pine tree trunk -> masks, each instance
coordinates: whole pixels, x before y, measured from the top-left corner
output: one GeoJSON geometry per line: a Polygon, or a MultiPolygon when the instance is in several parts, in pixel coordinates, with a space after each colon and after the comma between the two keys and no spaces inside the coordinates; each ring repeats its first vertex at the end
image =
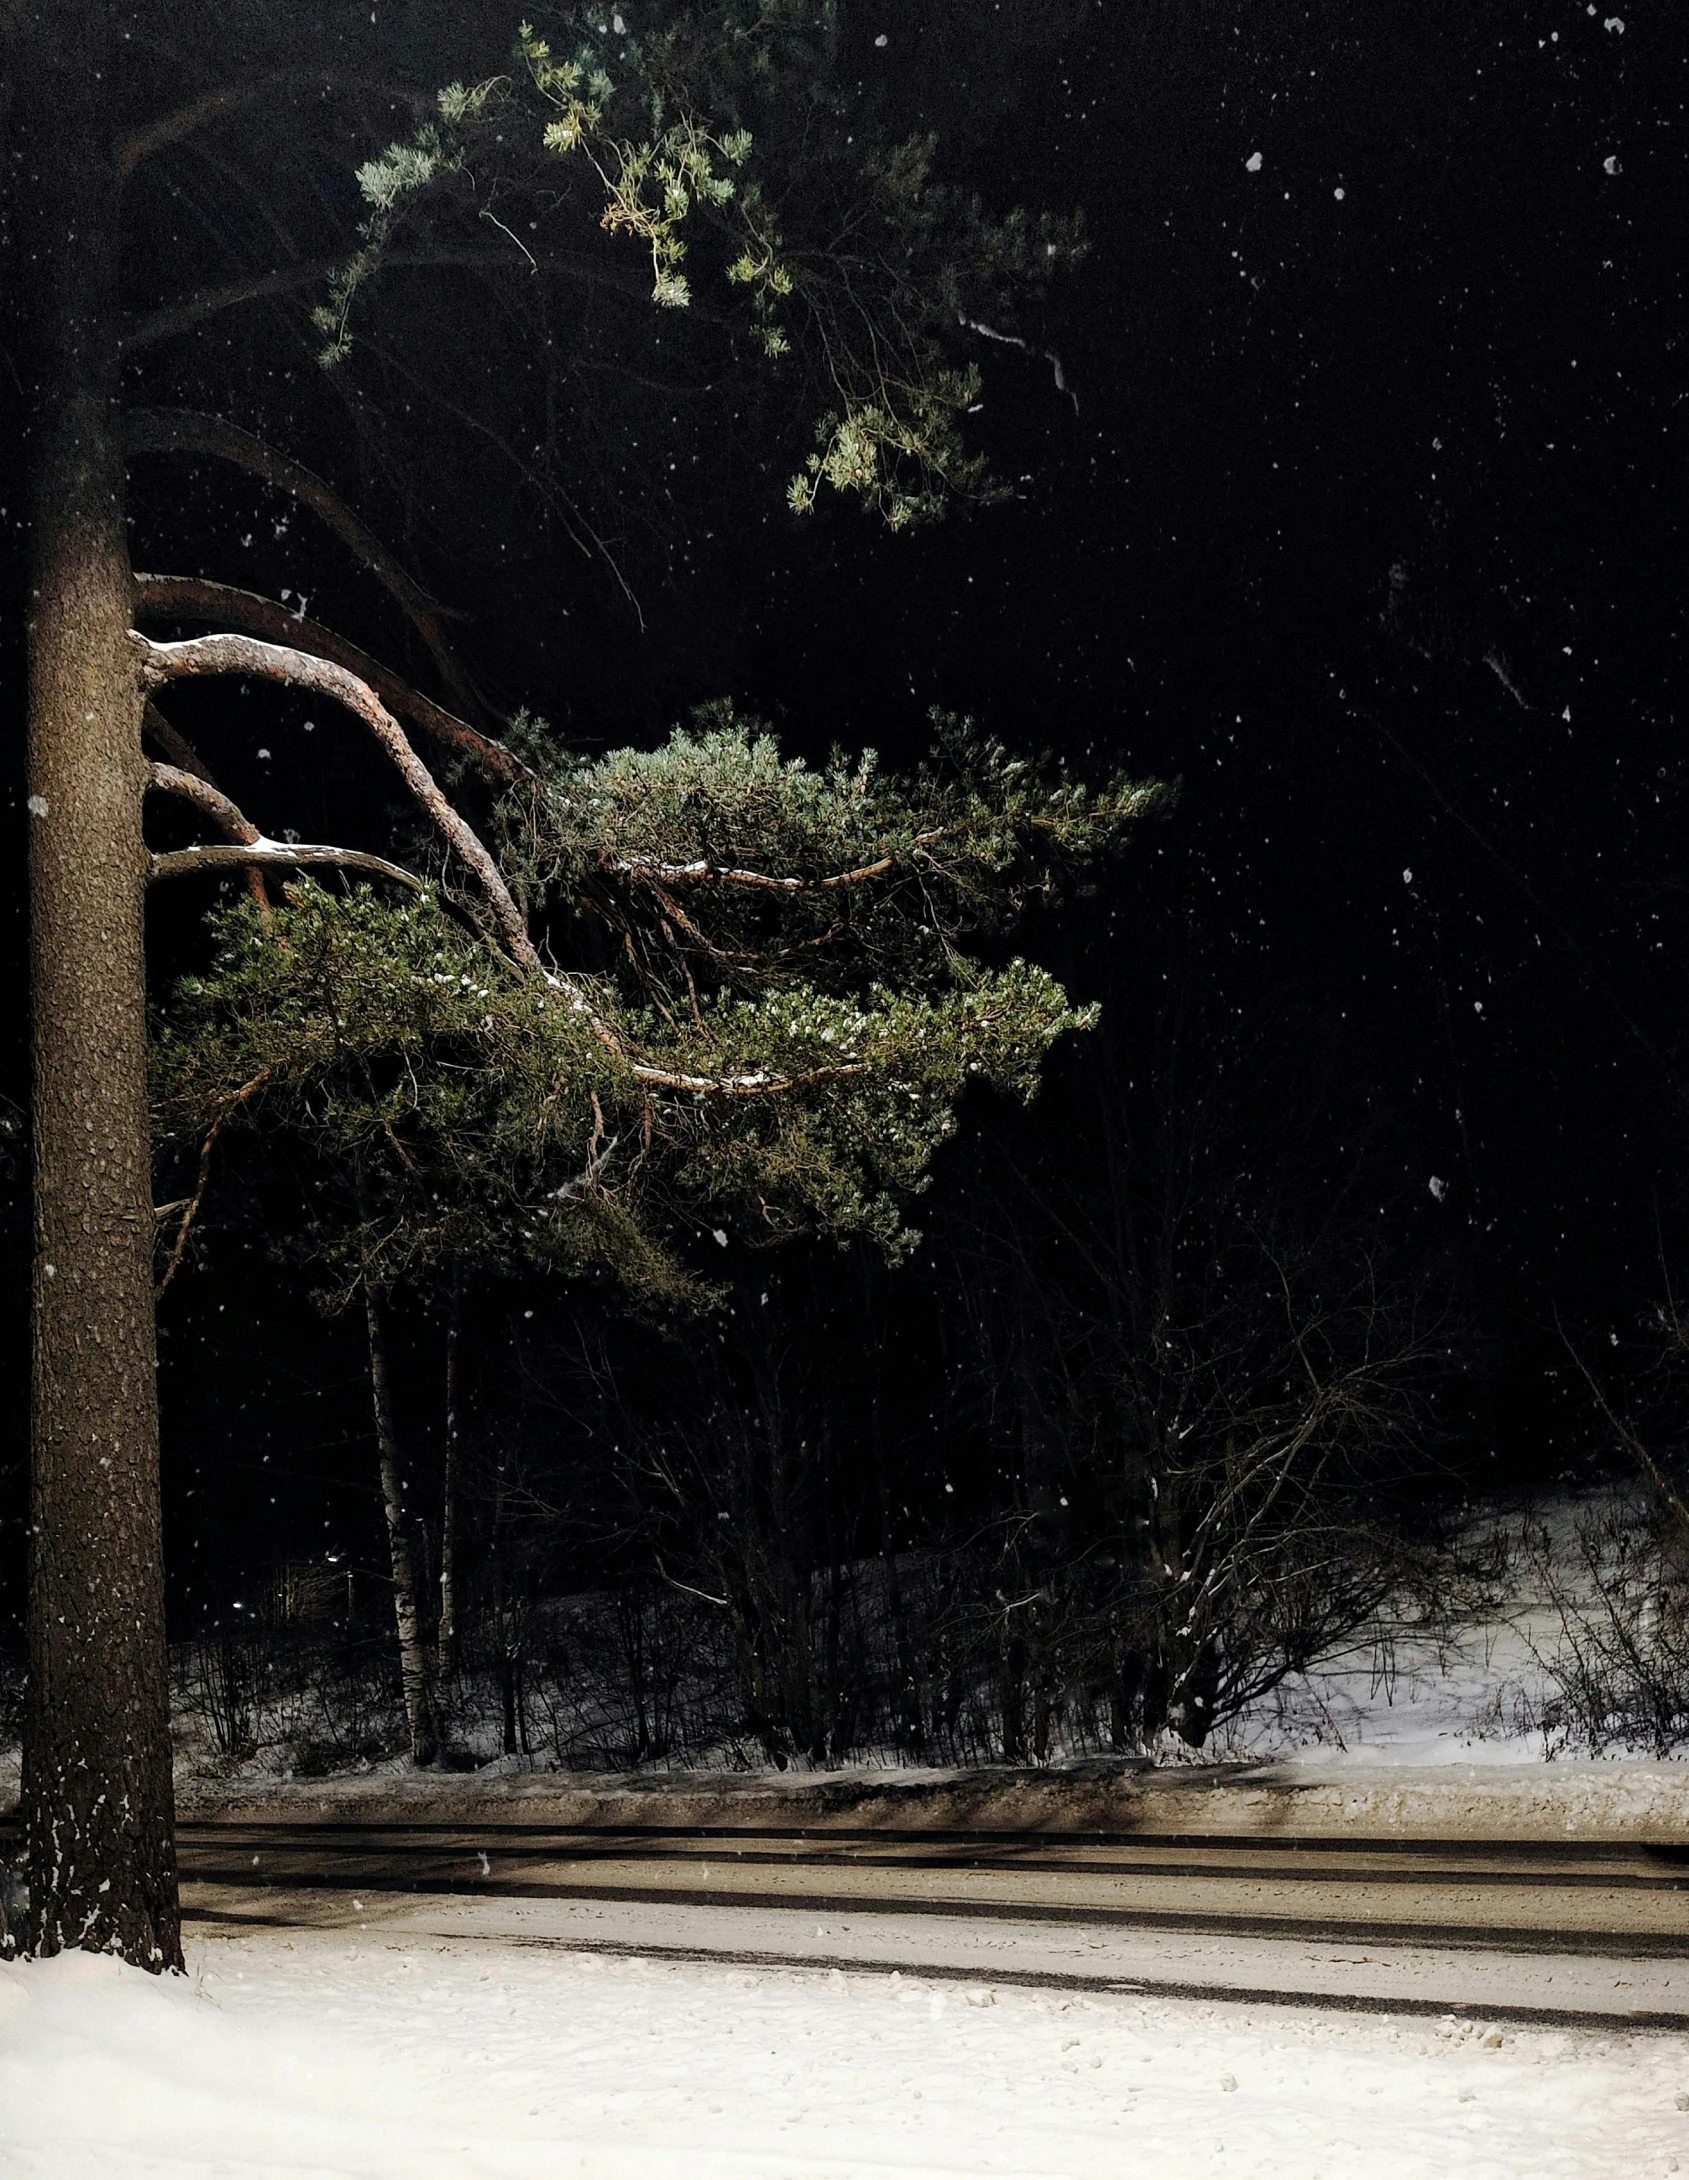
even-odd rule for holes
{"type": "Polygon", "coordinates": [[[30,458],[29,782],[34,1180],[32,1510],[24,1811],[29,1840],[31,1946],[109,1951],[152,1970],[180,1969],[158,1467],[143,919],[141,696],[128,634],[131,595],[117,410],[118,189],[108,97],[114,54],[109,9],[98,0],[62,0],[32,8],[15,51],[18,141],[10,174],[34,350],[30,458]]]}
{"type": "Polygon", "coordinates": [[[421,1618],[413,1523],[404,1488],[392,1401],[388,1358],[380,1295],[366,1283],[364,1293],[373,1409],[377,1437],[383,1500],[389,1540],[404,1705],[413,1761],[422,1766],[433,1762],[437,1753],[437,1735],[421,1618]]]}

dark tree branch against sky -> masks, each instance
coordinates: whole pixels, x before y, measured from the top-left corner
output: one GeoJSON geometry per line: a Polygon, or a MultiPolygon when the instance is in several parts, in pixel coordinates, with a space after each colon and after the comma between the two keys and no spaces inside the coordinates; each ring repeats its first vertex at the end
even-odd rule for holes
{"type": "MultiPolygon", "coordinates": [[[[423,1027],[370,1010],[333,1098],[394,1200],[384,1336],[405,1340],[408,1265],[468,1261],[429,1237],[406,1193],[448,1139],[396,1105],[397,1053],[501,1050],[547,973],[583,980],[605,1025],[602,1141],[579,1100],[558,1137],[558,1187],[641,1141],[634,1068],[722,1085],[777,1057],[734,1047],[717,992],[748,1008],[901,948],[905,915],[960,943],[961,925],[923,900],[926,816],[887,811],[874,838],[629,821],[689,708],[730,694],[847,801],[828,751],[874,744],[889,779],[918,780],[936,706],[1099,782],[1128,769],[1181,787],[1124,872],[1056,858],[1070,905],[1033,898],[1027,938],[968,937],[989,976],[1021,942],[1109,1015],[1122,1112],[1147,1095],[1121,1015],[1188,988],[1209,1010],[1202,1051],[1248,1075],[1301,1144],[1286,1246],[1320,1260],[1303,1225],[1339,1196],[1367,1255],[1464,1324],[1458,1389],[1431,1397],[1463,1490],[1547,1479],[1577,1454],[1556,1312],[1592,1354],[1630,1326],[1685,1234],[1684,508],[1689,41],[1667,5],[1450,9],[1326,0],[931,0],[531,11],[463,0],[0,0],[5,188],[0,425],[0,679],[13,734],[6,914],[23,958],[26,841],[34,905],[37,1247],[10,1227],[13,1323],[35,1282],[37,1505],[87,1508],[85,1531],[40,1521],[29,1803],[43,1812],[84,1757],[130,1799],[81,1810],[82,1859],[46,1882],[57,1938],[173,1960],[150,1285],[169,1260],[163,1399],[207,1450],[166,1454],[174,1614],[199,1627],[270,1546],[243,1502],[268,1454],[295,1464],[274,1523],[317,1534],[302,1401],[246,1410],[267,1310],[303,1357],[342,1353],[217,1198],[221,1160],[248,1185],[315,1093],[267,1071],[303,1022],[269,947],[295,927],[350,979],[365,946],[504,960],[497,1007],[423,1027]],[[203,913],[215,889],[245,1044],[208,999],[225,1058],[182,1103],[158,1251],[145,1152],[146,947],[159,1002],[214,966],[203,913]],[[363,856],[370,890],[293,867],[330,851],[363,856]],[[571,780],[607,800],[572,831],[571,780]],[[39,1599],[85,1600],[54,1636],[39,1599]],[[138,1585],[102,1593],[115,1554],[138,1585]]],[[[907,1345],[839,1368],[841,1413],[873,1410],[882,1550],[904,1506],[943,1505],[959,1335],[936,1213],[932,1263],[897,1271],[907,1345]],[[900,1496],[884,1480],[894,1438],[916,1472],[900,1496]]],[[[1001,1117],[1010,1169],[1082,1192],[1096,1061],[1058,1052],[1044,1120],[1001,1117]]],[[[738,1187],[749,1121],[689,1150],[738,1187]]],[[[21,1597],[21,1452],[0,1579],[21,1597]]],[[[787,1035],[783,1078],[815,1065],[820,1012],[787,1035]]],[[[545,1281],[510,1258],[492,1274],[540,1313],[545,1281]]],[[[935,1169],[982,1189],[992,1161],[962,1145],[935,1169]]],[[[721,1260],[751,1290],[746,1227],[721,1260]]]]}

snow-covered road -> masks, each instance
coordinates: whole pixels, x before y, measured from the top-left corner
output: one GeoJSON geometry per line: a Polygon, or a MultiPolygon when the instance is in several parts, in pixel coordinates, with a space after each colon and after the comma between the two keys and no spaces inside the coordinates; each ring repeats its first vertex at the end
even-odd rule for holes
{"type": "Polygon", "coordinates": [[[1281,1923],[1275,1932],[1123,1924],[1118,1921],[888,1911],[885,1907],[799,1910],[771,1895],[729,1906],[675,1898],[427,1893],[197,1883],[187,1888],[190,1918],[232,1927],[334,1930],[416,1940],[451,1939],[669,1960],[831,1968],[1027,1986],[1170,1997],[1208,1996],[1268,2004],[1296,2001],[1422,2014],[1450,2010],[1548,2026],[1602,2025],[1689,2029],[1689,1955],[1677,1940],[1666,1950],[1574,1950],[1551,1926],[1502,1947],[1446,1930],[1443,1943],[1404,1943],[1361,1925],[1335,1930],[1281,1923]]]}
{"type": "Polygon", "coordinates": [[[950,1978],[660,1962],[373,1930],[206,1933],[193,1936],[190,1979],[164,1983],[84,1955],[0,1969],[0,2169],[14,2180],[553,2180],[729,2180],[961,2175],[1177,2180],[1221,2174],[1288,2180],[1546,2180],[1555,2175],[1632,2180],[1689,2168],[1689,2048],[1675,2035],[1529,2029],[982,1986],[950,1978]]]}

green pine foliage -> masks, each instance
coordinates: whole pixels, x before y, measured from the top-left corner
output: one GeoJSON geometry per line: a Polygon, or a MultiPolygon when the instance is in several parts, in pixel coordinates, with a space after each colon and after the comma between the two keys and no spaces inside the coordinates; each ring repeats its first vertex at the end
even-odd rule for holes
{"type": "Polygon", "coordinates": [[[678,1009],[698,984],[765,991],[787,980],[852,991],[874,977],[906,988],[974,974],[968,947],[1013,923],[1032,897],[1073,882],[1161,797],[1162,789],[1123,779],[1094,790],[1061,768],[1018,756],[964,720],[935,714],[933,754],[910,778],[883,773],[873,752],[812,767],[782,757],[772,733],[718,703],[654,751],[621,750],[595,759],[563,753],[530,723],[520,736],[543,784],[512,793],[503,808],[502,857],[528,892],[569,903],[578,924],[610,936],[614,971],[659,1012],[678,1009]]]}
{"type": "Polygon", "coordinates": [[[694,1242],[731,1227],[752,1244],[808,1233],[871,1238],[895,1258],[917,1239],[906,1216],[971,1084],[1030,1099],[1053,1040],[1092,1021],[1039,966],[984,955],[1024,901],[1115,846],[1157,791],[1122,781],[1095,793],[1054,767],[1028,765],[950,721],[928,766],[899,781],[865,758],[813,768],[782,758],[771,736],[716,710],[654,752],[553,759],[539,787],[517,793],[503,810],[506,860],[535,909],[554,969],[526,974],[493,949],[435,891],[396,902],[299,878],[269,917],[248,901],[221,914],[212,969],[179,985],[156,1038],[157,1102],[164,1141],[190,1152],[223,1125],[277,1129],[301,1148],[319,1212],[305,1241],[331,1294],[464,1266],[604,1269],[634,1294],[666,1307],[707,1293],[694,1242]]]}
{"type": "Polygon", "coordinates": [[[1000,216],[936,179],[931,138],[879,144],[866,135],[836,76],[837,12],[832,0],[630,0],[618,9],[564,6],[520,27],[508,73],[439,92],[434,113],[358,171],[365,212],[359,247],[338,272],[316,317],[326,366],[342,362],[353,345],[359,295],[392,254],[440,246],[491,221],[538,272],[551,252],[578,255],[592,226],[638,250],[649,265],[653,305],[688,310],[704,292],[765,358],[804,382],[814,438],[787,490],[792,509],[807,513],[825,487],[854,496],[896,528],[940,515],[953,496],[994,497],[982,459],[964,445],[963,420],[979,398],[980,379],[956,348],[959,330],[985,322],[1001,333],[1084,253],[1078,221],[1017,210],[1000,216]]]}

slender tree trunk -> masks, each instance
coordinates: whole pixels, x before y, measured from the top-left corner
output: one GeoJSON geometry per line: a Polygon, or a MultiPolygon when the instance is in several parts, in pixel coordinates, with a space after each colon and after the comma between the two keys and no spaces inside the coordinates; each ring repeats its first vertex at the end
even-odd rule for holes
{"type": "Polygon", "coordinates": [[[141,694],[127,636],[131,597],[117,413],[118,191],[108,93],[115,54],[109,8],[98,0],[36,0],[15,49],[17,141],[8,178],[19,217],[17,251],[35,344],[30,442],[29,794],[34,1172],[32,1508],[24,1813],[29,1841],[32,1948],[108,1950],[151,1970],[180,1969],[159,1497],[143,933],[141,694]]]}
{"type": "Polygon", "coordinates": [[[381,1295],[366,1282],[364,1292],[373,1409],[378,1445],[383,1501],[389,1540],[403,1695],[413,1760],[421,1766],[434,1762],[438,1741],[421,1618],[413,1520],[405,1494],[393,1408],[381,1295]]]}
{"type": "Polygon", "coordinates": [[[495,1513],[492,1565],[494,1614],[497,1640],[502,1714],[502,1754],[508,1758],[518,1752],[514,1664],[509,1638],[502,1550],[499,1538],[499,1520],[495,1513]]]}
{"type": "Polygon", "coordinates": [[[868,1286],[868,1305],[873,1331],[874,1358],[870,1413],[877,1521],[877,1545],[884,1577],[886,1610],[892,1641],[892,1654],[889,1663],[894,1682],[892,1708],[894,1740],[900,1749],[919,1749],[923,1738],[919,1689],[912,1662],[902,1582],[892,1541],[891,1499],[883,1416],[883,1371],[887,1335],[884,1314],[875,1308],[873,1288],[868,1286]]]}
{"type": "Polygon", "coordinates": [[[459,1421],[461,1292],[454,1280],[449,1296],[445,1354],[445,1433],[441,1501],[439,1581],[439,1616],[436,1651],[437,1686],[443,1703],[451,1686],[455,1663],[456,1631],[456,1559],[458,1482],[460,1443],[459,1421]]]}
{"type": "Polygon", "coordinates": [[[522,1678],[522,1633],[519,1603],[510,1593],[504,1554],[504,1496],[502,1483],[495,1502],[492,1560],[494,1610],[499,1649],[499,1664],[502,1705],[502,1750],[505,1757],[530,1753],[522,1678]]]}

